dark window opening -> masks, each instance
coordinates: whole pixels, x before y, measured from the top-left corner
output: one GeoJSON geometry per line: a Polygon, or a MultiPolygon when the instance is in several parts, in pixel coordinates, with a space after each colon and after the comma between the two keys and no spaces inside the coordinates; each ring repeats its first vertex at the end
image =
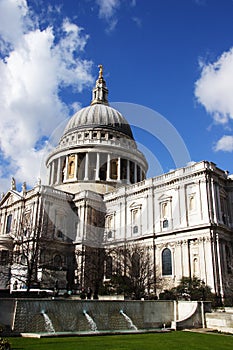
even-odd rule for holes
{"type": "Polygon", "coordinates": [[[115,180],[117,179],[118,165],[118,160],[116,159],[111,159],[110,164],[110,178],[115,180]]]}
{"type": "Polygon", "coordinates": [[[140,172],[140,168],[137,164],[137,182],[140,182],[141,181],[140,172]]]}
{"type": "Polygon", "coordinates": [[[100,180],[105,181],[106,181],[107,165],[107,155],[105,154],[100,154],[100,161],[99,176],[100,180]]]}
{"type": "Polygon", "coordinates": [[[166,276],[167,275],[172,275],[172,264],[171,253],[170,249],[166,248],[165,248],[162,253],[162,275],[166,276]]]}
{"type": "Polygon", "coordinates": [[[8,265],[9,263],[9,251],[7,250],[3,250],[1,251],[0,252],[0,265],[8,265]]]}
{"type": "Polygon", "coordinates": [[[121,178],[122,180],[126,180],[127,178],[127,160],[125,159],[121,159],[121,178]]]}
{"type": "Polygon", "coordinates": [[[79,153],[78,156],[78,180],[84,180],[85,172],[85,161],[86,153],[79,153]]]}
{"type": "Polygon", "coordinates": [[[135,167],[134,162],[131,162],[130,160],[130,182],[131,184],[135,183],[135,167]]]}
{"type": "Polygon", "coordinates": [[[10,214],[9,216],[8,214],[6,228],[6,233],[10,233],[11,229],[12,219],[12,214],[10,214]]]}

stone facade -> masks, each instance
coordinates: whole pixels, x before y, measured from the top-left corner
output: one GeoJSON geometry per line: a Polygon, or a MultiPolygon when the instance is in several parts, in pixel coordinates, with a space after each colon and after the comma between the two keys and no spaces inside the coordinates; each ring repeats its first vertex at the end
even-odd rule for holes
{"type": "Polygon", "coordinates": [[[136,246],[145,247],[153,274],[154,283],[148,289],[148,293],[160,291],[177,285],[183,276],[198,277],[211,287],[213,292],[223,298],[231,295],[233,288],[233,179],[228,173],[216,167],[214,163],[202,161],[157,177],[146,179],[147,163],[143,154],[138,150],[129,125],[122,115],[108,105],[106,85],[101,70],[93,92],[92,105],[77,112],[68,123],[58,145],[48,157],[46,164],[48,168],[48,186],[43,185],[39,182],[33,189],[27,190],[25,183],[22,192],[17,192],[15,181],[12,181],[11,189],[2,198],[0,204],[0,268],[1,277],[0,289],[8,289],[21,288],[25,285],[29,264],[33,259],[32,278],[40,287],[53,288],[58,284],[60,288],[79,289],[91,286],[94,290],[98,290],[100,281],[107,281],[119,269],[115,247],[136,246]]]}

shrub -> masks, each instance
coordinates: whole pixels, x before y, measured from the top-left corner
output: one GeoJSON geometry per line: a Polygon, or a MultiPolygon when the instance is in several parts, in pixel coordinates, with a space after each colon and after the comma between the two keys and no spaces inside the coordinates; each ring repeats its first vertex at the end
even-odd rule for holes
{"type": "Polygon", "coordinates": [[[0,350],[11,350],[11,348],[10,344],[8,340],[4,338],[0,338],[0,350]]]}

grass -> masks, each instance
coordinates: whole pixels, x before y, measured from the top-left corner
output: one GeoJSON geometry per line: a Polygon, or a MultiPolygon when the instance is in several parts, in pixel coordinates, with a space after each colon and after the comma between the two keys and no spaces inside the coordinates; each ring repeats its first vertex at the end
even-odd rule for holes
{"type": "Polygon", "coordinates": [[[205,350],[209,349],[228,350],[233,350],[233,336],[229,336],[214,334],[203,334],[188,332],[172,332],[170,333],[127,335],[80,337],[48,338],[34,339],[36,338],[9,338],[13,350],[76,350],[127,350],[205,350]]]}

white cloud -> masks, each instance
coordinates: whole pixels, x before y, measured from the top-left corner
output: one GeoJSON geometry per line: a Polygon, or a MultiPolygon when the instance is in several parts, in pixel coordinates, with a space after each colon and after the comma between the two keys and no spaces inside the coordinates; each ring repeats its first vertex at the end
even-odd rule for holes
{"type": "Polygon", "coordinates": [[[118,0],[96,0],[96,2],[99,7],[99,14],[100,18],[104,18],[104,19],[108,20],[114,15],[116,10],[118,9],[120,5],[120,1],[118,0]]]}
{"type": "Polygon", "coordinates": [[[231,119],[233,119],[233,47],[228,52],[224,52],[221,56],[216,62],[208,64],[202,64],[201,76],[195,84],[195,95],[199,103],[203,105],[208,113],[210,113],[214,119],[216,123],[225,124],[231,119]]]}
{"type": "Polygon", "coordinates": [[[120,0],[96,0],[96,2],[99,7],[99,17],[107,21],[108,25],[107,31],[108,33],[114,30],[118,22],[117,18],[115,18],[115,14],[117,10],[120,6],[120,0]]]}
{"type": "Polygon", "coordinates": [[[0,150],[4,157],[0,157],[0,161],[4,167],[4,173],[0,174],[0,192],[5,190],[7,177],[14,176],[20,182],[26,181],[30,185],[34,185],[40,171],[40,164],[45,144],[42,140],[47,139],[55,127],[67,118],[69,112],[68,108],[63,102],[60,94],[64,86],[71,86],[80,92],[84,87],[93,83],[93,79],[90,73],[92,65],[91,61],[81,59],[80,55],[84,50],[88,37],[81,28],[65,19],[60,29],[60,37],[55,36],[53,28],[49,27],[43,30],[32,28],[30,20],[29,11],[26,0],[0,0],[0,35],[1,41],[9,51],[0,59],[0,74],[1,86],[0,95],[1,115],[0,132],[1,136],[0,145],[0,150]],[[10,23],[15,18],[13,34],[10,23]]]}
{"type": "MultiPolygon", "coordinates": [[[[233,47],[228,51],[223,53],[219,59],[216,62],[207,64],[201,62],[201,75],[195,84],[195,95],[199,103],[203,105],[206,110],[212,117],[215,124],[221,125],[225,128],[231,129],[231,126],[233,118],[233,47]]],[[[222,136],[217,143],[215,147],[215,151],[233,151],[232,142],[232,136],[222,136]]]]}
{"type": "Polygon", "coordinates": [[[214,148],[215,151],[221,151],[232,152],[233,150],[233,136],[231,135],[224,135],[216,144],[214,148]]]}
{"type": "MultiPolygon", "coordinates": [[[[0,0],[0,34],[5,43],[10,43],[14,45],[18,42],[19,38],[23,35],[25,29],[26,19],[28,13],[28,9],[26,0],[0,0]]],[[[1,48],[3,48],[3,42],[1,42],[1,48]]],[[[29,21],[27,21],[27,25],[29,25],[29,21]]]]}

